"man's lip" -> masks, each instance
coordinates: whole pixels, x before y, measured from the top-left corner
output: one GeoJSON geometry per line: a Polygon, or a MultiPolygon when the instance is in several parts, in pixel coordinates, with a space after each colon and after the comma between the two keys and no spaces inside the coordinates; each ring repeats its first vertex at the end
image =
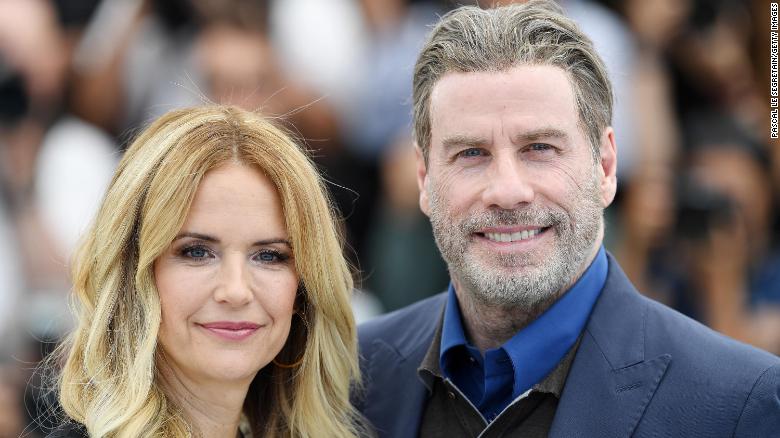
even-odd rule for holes
{"type": "Polygon", "coordinates": [[[478,232],[473,234],[474,238],[487,241],[492,245],[498,245],[502,247],[506,246],[527,245],[535,241],[547,231],[550,227],[496,227],[487,229],[516,230],[511,232],[504,231],[498,232],[494,231],[478,232]]]}
{"type": "Polygon", "coordinates": [[[253,322],[245,321],[215,321],[213,322],[204,323],[198,324],[207,329],[230,330],[238,331],[241,330],[256,330],[262,326],[253,322]]]}
{"type": "Polygon", "coordinates": [[[510,234],[524,231],[539,230],[546,228],[547,227],[536,225],[518,225],[514,226],[510,226],[488,227],[482,228],[476,231],[477,234],[496,233],[506,234],[510,234]]]}

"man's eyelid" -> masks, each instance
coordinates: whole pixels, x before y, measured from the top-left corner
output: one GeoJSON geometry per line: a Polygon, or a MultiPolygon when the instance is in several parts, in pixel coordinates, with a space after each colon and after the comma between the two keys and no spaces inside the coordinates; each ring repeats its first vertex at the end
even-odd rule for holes
{"type": "Polygon", "coordinates": [[[561,148],[553,144],[553,143],[545,141],[533,141],[528,143],[524,149],[532,151],[549,150],[558,150],[561,148]],[[538,146],[542,146],[544,148],[539,148],[538,146]]]}
{"type": "Polygon", "coordinates": [[[489,151],[486,148],[477,146],[468,146],[470,147],[465,147],[459,150],[454,154],[454,158],[458,158],[461,157],[466,158],[480,156],[484,156],[489,155],[489,151]],[[480,152],[480,155],[467,155],[467,153],[473,151],[480,152]]]}

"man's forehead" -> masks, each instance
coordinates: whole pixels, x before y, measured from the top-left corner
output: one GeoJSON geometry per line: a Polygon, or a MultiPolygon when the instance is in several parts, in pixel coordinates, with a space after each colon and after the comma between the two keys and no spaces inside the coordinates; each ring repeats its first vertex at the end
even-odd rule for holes
{"type": "Polygon", "coordinates": [[[448,73],[437,82],[432,91],[430,116],[433,140],[440,142],[447,138],[449,143],[459,139],[463,143],[478,143],[491,135],[486,131],[492,124],[499,123],[503,133],[511,137],[566,137],[568,131],[576,127],[578,118],[574,95],[568,74],[558,67],[542,65],[538,66],[521,66],[498,72],[448,73]]]}
{"type": "Polygon", "coordinates": [[[467,99],[482,94],[486,88],[506,93],[510,86],[512,90],[523,91],[530,97],[542,97],[546,94],[540,88],[553,87],[574,98],[572,82],[568,73],[560,67],[546,64],[539,65],[520,65],[497,71],[481,71],[467,72],[451,71],[444,74],[434,83],[431,93],[431,104],[444,99],[463,98],[467,99]],[[479,85],[478,89],[473,85],[479,85]]]}

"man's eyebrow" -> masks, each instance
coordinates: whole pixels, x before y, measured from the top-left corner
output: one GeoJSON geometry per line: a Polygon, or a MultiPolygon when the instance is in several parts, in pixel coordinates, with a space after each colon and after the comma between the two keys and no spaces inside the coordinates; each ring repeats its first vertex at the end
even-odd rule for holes
{"type": "Polygon", "coordinates": [[[442,145],[445,150],[455,147],[476,147],[483,146],[488,143],[488,140],[482,137],[478,137],[470,136],[462,134],[455,134],[442,138],[442,145]]]}
{"type": "Polygon", "coordinates": [[[521,133],[517,135],[513,138],[513,142],[517,143],[521,143],[548,138],[568,139],[568,134],[560,129],[554,128],[546,128],[548,127],[531,130],[521,133]]]}
{"type": "MultiPolygon", "coordinates": [[[[174,241],[187,237],[214,243],[218,243],[221,241],[217,238],[209,235],[193,232],[182,232],[175,237],[174,241]]],[[[253,243],[252,246],[260,246],[279,243],[284,244],[290,247],[292,246],[288,239],[282,238],[272,238],[266,239],[259,240],[253,243]]]]}
{"type": "MultiPolygon", "coordinates": [[[[568,135],[565,131],[551,127],[544,127],[520,133],[513,138],[513,142],[518,143],[523,143],[548,138],[553,138],[568,139],[568,135]]],[[[462,134],[453,134],[442,139],[442,144],[445,151],[454,147],[480,147],[490,143],[485,137],[479,137],[462,134]]]]}

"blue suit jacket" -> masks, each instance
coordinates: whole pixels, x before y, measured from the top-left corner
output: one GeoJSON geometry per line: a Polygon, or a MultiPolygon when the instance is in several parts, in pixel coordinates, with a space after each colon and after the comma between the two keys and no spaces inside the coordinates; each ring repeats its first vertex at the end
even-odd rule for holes
{"type": "MultiPolygon", "coordinates": [[[[727,338],[672,310],[639,294],[613,259],[609,256],[609,272],[605,286],[591,314],[565,384],[549,437],[751,437],[780,437],[780,358],[727,338]]],[[[441,294],[361,325],[359,332],[364,389],[353,398],[357,407],[373,424],[381,437],[417,437],[428,393],[417,374],[417,369],[429,347],[446,301],[446,294],[441,294]]]]}

